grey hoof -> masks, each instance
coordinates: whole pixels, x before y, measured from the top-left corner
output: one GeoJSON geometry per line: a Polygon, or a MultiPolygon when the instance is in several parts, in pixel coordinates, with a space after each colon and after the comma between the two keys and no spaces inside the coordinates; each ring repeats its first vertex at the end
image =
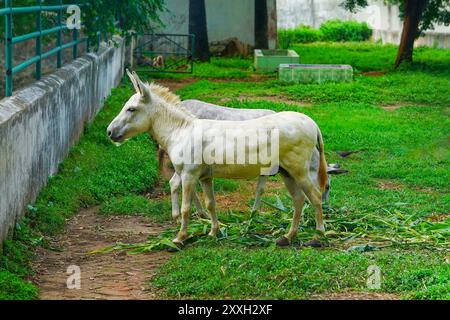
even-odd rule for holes
{"type": "Polygon", "coordinates": [[[324,244],[322,243],[318,240],[316,239],[314,239],[309,241],[304,244],[305,247],[310,247],[319,248],[324,247],[324,244]]]}
{"type": "Polygon", "coordinates": [[[185,247],[184,243],[180,242],[173,242],[173,244],[178,248],[170,247],[168,248],[168,252],[177,252],[181,250],[185,247]]]}
{"type": "Polygon", "coordinates": [[[285,247],[290,245],[290,243],[289,239],[288,239],[284,236],[282,237],[276,241],[276,244],[281,247],[285,247]]]}

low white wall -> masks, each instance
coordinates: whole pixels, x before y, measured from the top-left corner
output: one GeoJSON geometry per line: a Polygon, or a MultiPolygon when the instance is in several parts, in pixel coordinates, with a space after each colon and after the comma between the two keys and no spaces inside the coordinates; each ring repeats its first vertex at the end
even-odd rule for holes
{"type": "Polygon", "coordinates": [[[18,91],[11,97],[0,100],[0,242],[4,240],[17,219],[23,214],[25,206],[35,200],[42,187],[46,185],[48,177],[56,173],[59,165],[82,134],[85,123],[93,120],[113,88],[119,84],[124,72],[124,63],[126,62],[124,41],[117,37],[118,46],[104,44],[96,54],[87,54],[27,87],[18,91]]]}

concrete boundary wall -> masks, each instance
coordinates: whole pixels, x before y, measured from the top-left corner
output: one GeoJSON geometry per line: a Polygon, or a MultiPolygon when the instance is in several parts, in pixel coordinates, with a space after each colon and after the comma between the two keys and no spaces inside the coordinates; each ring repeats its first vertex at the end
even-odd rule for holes
{"type": "MultiPolygon", "coordinates": [[[[278,20],[278,28],[284,29],[296,27],[301,24],[309,25],[315,28],[319,28],[322,23],[331,19],[356,20],[368,23],[374,31],[373,40],[377,41],[380,40],[384,43],[388,43],[399,44],[403,24],[399,16],[399,8],[395,5],[389,5],[381,0],[368,0],[368,6],[353,13],[346,10],[341,6],[342,0],[277,0],[278,20]]],[[[415,42],[416,46],[424,45],[442,48],[450,48],[450,26],[440,25],[435,25],[434,29],[425,31],[423,37],[418,38],[415,42]]]]}
{"type": "Polygon", "coordinates": [[[12,97],[0,100],[0,242],[4,240],[15,223],[22,215],[27,204],[34,202],[39,192],[46,184],[49,177],[57,172],[58,166],[67,155],[70,149],[78,140],[86,123],[92,121],[111,92],[111,89],[119,84],[124,73],[124,65],[127,61],[124,41],[118,37],[114,39],[119,46],[103,44],[98,53],[87,54],[68,64],[31,85],[14,93],[12,97]]]}

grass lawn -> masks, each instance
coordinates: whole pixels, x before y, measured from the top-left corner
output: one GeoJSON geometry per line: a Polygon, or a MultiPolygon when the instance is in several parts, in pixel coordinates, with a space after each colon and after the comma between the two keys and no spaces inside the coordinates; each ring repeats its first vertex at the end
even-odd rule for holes
{"type": "MultiPolygon", "coordinates": [[[[351,172],[332,180],[331,206],[326,210],[327,233],[322,238],[330,245],[325,249],[302,249],[299,244],[313,235],[313,212],[307,207],[305,221],[294,246],[285,250],[273,247],[273,240],[288,228],[291,216],[291,203],[278,178],[272,179],[265,197],[264,213],[252,217],[246,208],[254,196],[248,182],[221,180],[216,183],[219,200],[234,199],[233,205],[221,207],[220,219],[224,223],[219,240],[205,238],[207,221],[191,221],[190,230],[195,235],[185,250],[177,253],[160,271],[151,285],[170,298],[263,298],[304,299],[316,294],[367,290],[367,266],[375,265],[380,268],[382,277],[380,292],[394,293],[406,298],[433,299],[450,299],[450,269],[449,260],[450,229],[449,162],[450,50],[419,48],[415,51],[416,64],[395,71],[391,69],[396,51],[396,47],[362,43],[332,44],[316,43],[309,45],[294,45],[303,63],[328,63],[351,64],[355,70],[355,82],[342,84],[302,85],[279,83],[272,77],[257,80],[251,68],[252,60],[215,58],[209,64],[196,64],[193,75],[158,75],[159,79],[195,77],[195,81],[178,91],[183,99],[193,98],[238,108],[266,108],[278,111],[291,110],[302,112],[312,117],[320,126],[324,136],[327,159],[330,163],[337,162],[351,172]],[[340,158],[335,151],[356,150],[361,151],[347,158],[340,158]]],[[[115,90],[96,120],[86,130],[85,134],[33,205],[29,206],[27,217],[19,223],[15,239],[5,243],[3,256],[0,261],[0,292],[8,292],[8,296],[28,299],[35,298],[37,293],[30,284],[21,280],[30,276],[29,264],[34,246],[46,246],[46,237],[61,230],[65,220],[83,207],[100,205],[100,214],[144,214],[159,222],[170,217],[169,203],[162,200],[149,200],[143,196],[157,183],[155,145],[147,136],[138,137],[119,148],[109,142],[105,133],[106,127],[132,93],[130,85],[126,79],[123,85],[115,90]]],[[[174,236],[175,229],[168,229],[161,237],[132,248],[137,249],[174,236]]]]}

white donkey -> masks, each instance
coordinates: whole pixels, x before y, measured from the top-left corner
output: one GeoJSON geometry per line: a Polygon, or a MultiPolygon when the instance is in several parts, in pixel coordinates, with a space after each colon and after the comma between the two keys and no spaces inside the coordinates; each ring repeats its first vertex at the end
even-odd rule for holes
{"type": "MultiPolygon", "coordinates": [[[[256,119],[268,115],[275,114],[275,111],[266,109],[242,109],[230,108],[216,105],[197,100],[186,100],[181,102],[181,99],[178,106],[184,108],[197,118],[202,119],[218,120],[241,121],[256,119]]],[[[179,188],[181,184],[181,178],[175,171],[168,155],[162,148],[158,147],[158,157],[160,174],[170,181],[172,209],[172,215],[175,220],[179,217],[180,211],[178,197],[179,188]]],[[[260,176],[257,184],[255,200],[251,211],[259,211],[262,197],[268,177],[266,176],[260,176]]],[[[320,161],[319,149],[315,148],[311,161],[310,174],[311,179],[317,184],[317,180],[320,161]]],[[[196,192],[193,194],[193,201],[199,215],[204,218],[209,218],[203,208],[196,192]]],[[[331,164],[327,166],[327,175],[336,175],[346,173],[347,171],[339,168],[338,164],[331,164]]],[[[329,198],[331,186],[331,178],[330,176],[322,196],[322,203],[329,203],[329,198]]]]}
{"type": "MultiPolygon", "coordinates": [[[[326,163],[322,136],[319,128],[313,120],[305,115],[294,112],[283,112],[248,121],[223,121],[198,119],[183,108],[173,105],[179,99],[167,89],[154,84],[144,84],[135,73],[128,73],[137,93],[131,97],[117,117],[112,121],[107,130],[108,135],[114,142],[123,142],[141,133],[148,132],[168,153],[171,160],[178,159],[174,164],[175,171],[180,175],[182,187],[181,225],[177,237],[172,241],[178,245],[183,245],[183,241],[188,237],[187,229],[192,199],[196,184],[200,181],[205,192],[207,208],[210,214],[212,226],[209,236],[215,236],[220,228],[215,209],[213,177],[230,178],[256,178],[268,167],[258,156],[259,146],[251,142],[244,149],[244,159],[257,159],[256,163],[229,163],[217,161],[211,162],[202,151],[200,162],[180,157],[180,149],[189,150],[189,155],[196,154],[193,141],[197,139],[198,128],[201,128],[201,150],[214,150],[214,156],[228,154],[224,146],[235,145],[235,140],[225,137],[225,143],[220,150],[220,144],[210,141],[207,137],[223,137],[224,132],[246,132],[250,129],[256,132],[276,132],[278,139],[277,151],[279,158],[278,166],[286,186],[292,197],[294,204],[293,219],[288,233],[277,241],[278,246],[287,246],[296,237],[306,195],[316,212],[316,229],[325,231],[322,215],[322,194],[327,182],[326,163]],[[309,174],[312,156],[317,145],[320,156],[318,175],[319,187],[314,183],[309,174]]],[[[274,169],[272,161],[270,169],[274,169]]]]}

